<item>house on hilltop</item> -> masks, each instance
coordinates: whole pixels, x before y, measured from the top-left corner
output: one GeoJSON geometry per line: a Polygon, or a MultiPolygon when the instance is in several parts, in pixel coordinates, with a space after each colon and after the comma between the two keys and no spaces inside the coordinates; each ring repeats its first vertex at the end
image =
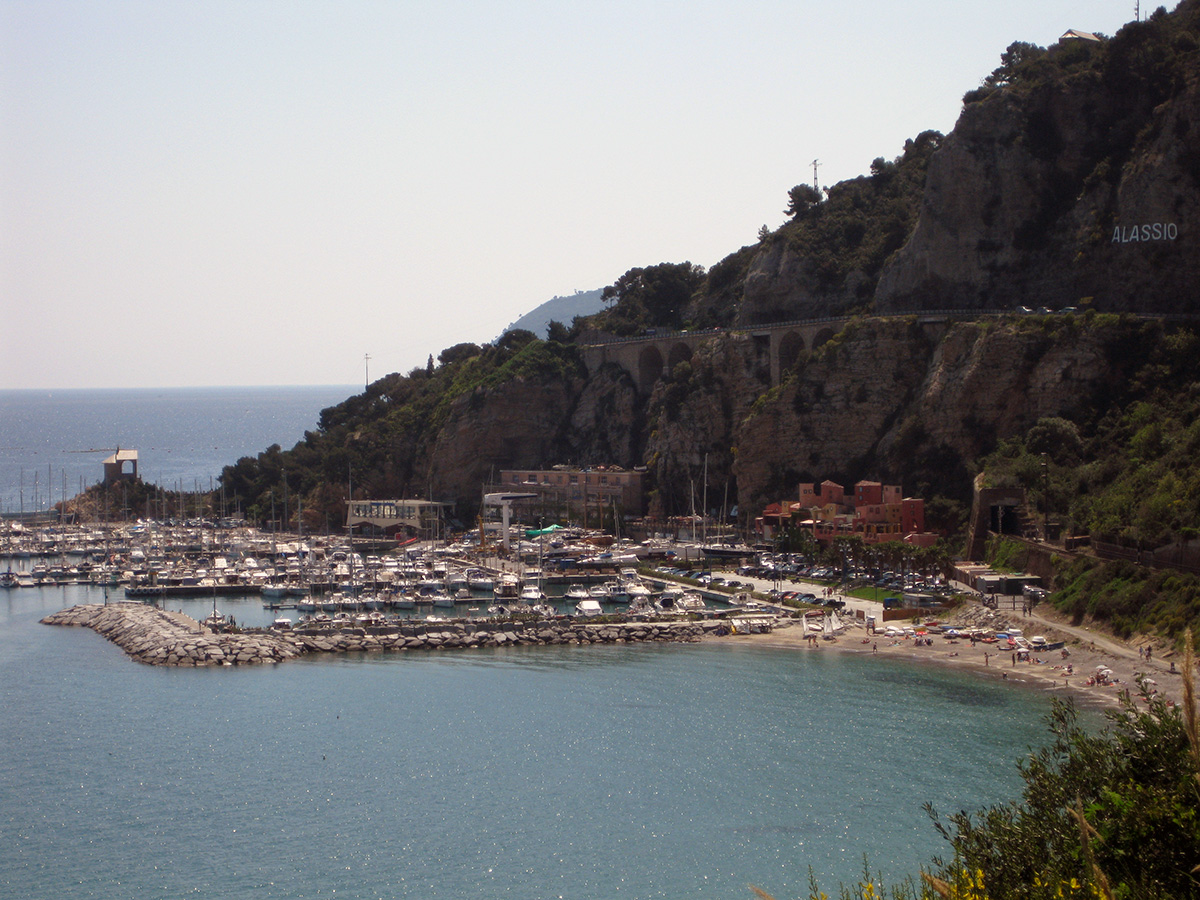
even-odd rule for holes
{"type": "Polygon", "coordinates": [[[138,450],[123,450],[118,447],[114,453],[103,461],[104,471],[104,484],[108,486],[124,481],[136,481],[138,477],[137,469],[138,465],[138,450]],[[125,470],[125,463],[132,465],[129,471],[125,470]]]}

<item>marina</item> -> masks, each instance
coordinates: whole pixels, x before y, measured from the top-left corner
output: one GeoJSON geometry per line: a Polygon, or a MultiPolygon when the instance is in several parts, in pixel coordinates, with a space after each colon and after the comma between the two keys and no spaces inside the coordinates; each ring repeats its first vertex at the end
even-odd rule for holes
{"type": "MultiPolygon", "coordinates": [[[[0,590],[84,584],[100,587],[114,600],[134,600],[177,609],[221,601],[257,599],[271,619],[300,624],[319,619],[351,625],[367,615],[391,618],[528,616],[548,618],[577,615],[661,616],[665,614],[711,616],[733,608],[735,599],[725,592],[692,590],[687,593],[660,578],[644,577],[634,566],[566,566],[561,559],[553,573],[517,558],[501,558],[466,543],[452,546],[426,543],[386,552],[359,551],[347,538],[270,535],[250,528],[218,528],[214,523],[174,524],[143,520],[128,525],[31,527],[12,522],[0,523],[0,590]]],[[[240,619],[257,622],[261,616],[240,619]]]]}

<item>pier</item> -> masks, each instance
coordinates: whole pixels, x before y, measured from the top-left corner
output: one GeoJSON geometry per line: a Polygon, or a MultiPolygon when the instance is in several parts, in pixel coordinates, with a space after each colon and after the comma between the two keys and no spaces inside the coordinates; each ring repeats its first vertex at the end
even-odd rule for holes
{"type": "Polygon", "coordinates": [[[707,635],[729,634],[729,624],[721,621],[637,621],[595,624],[571,619],[417,622],[371,627],[306,628],[284,631],[265,629],[215,633],[188,616],[137,603],[125,603],[77,605],[42,618],[42,624],[91,628],[122,648],[133,660],[150,665],[192,667],[275,664],[315,653],[394,652],[559,644],[585,645],[639,642],[695,642],[707,635]]]}

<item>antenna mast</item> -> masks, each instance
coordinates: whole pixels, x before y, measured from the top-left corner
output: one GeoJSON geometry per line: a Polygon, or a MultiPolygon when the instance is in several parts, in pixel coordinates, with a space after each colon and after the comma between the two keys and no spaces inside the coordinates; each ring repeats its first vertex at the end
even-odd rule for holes
{"type": "Polygon", "coordinates": [[[814,174],[814,180],[813,184],[814,188],[819,194],[820,190],[818,182],[818,168],[821,163],[815,158],[812,163],[814,174]]]}
{"type": "Polygon", "coordinates": [[[364,386],[365,391],[369,386],[369,362],[370,358],[369,354],[364,354],[364,377],[365,381],[364,386]]]}

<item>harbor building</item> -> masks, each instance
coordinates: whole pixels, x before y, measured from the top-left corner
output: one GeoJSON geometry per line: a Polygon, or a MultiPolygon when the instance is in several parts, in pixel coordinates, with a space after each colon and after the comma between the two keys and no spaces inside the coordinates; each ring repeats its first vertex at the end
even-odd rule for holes
{"type": "Polygon", "coordinates": [[[522,502],[522,507],[546,519],[578,521],[586,526],[612,522],[614,515],[621,518],[637,518],[644,514],[643,471],[615,466],[576,467],[558,465],[548,469],[525,469],[503,470],[499,473],[499,483],[488,487],[486,492],[519,492],[537,495],[522,502]]]}
{"type": "Polygon", "coordinates": [[[408,537],[427,536],[440,533],[442,529],[443,513],[449,504],[423,500],[380,500],[365,499],[347,501],[346,527],[352,528],[366,526],[370,529],[387,534],[403,534],[408,537]]]}

